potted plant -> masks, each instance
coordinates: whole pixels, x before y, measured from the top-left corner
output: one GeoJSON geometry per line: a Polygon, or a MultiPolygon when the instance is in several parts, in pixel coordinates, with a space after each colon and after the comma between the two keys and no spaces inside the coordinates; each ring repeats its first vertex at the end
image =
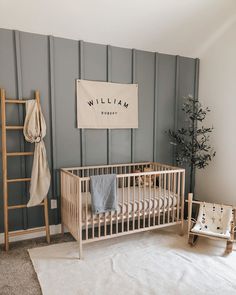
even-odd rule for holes
{"type": "Polygon", "coordinates": [[[175,146],[175,158],[178,165],[182,165],[187,164],[190,168],[190,192],[194,192],[194,173],[195,169],[204,169],[209,163],[216,154],[216,153],[209,143],[210,135],[213,131],[213,127],[206,127],[202,124],[210,110],[207,106],[204,108],[198,100],[189,95],[185,100],[182,107],[182,111],[184,112],[186,119],[186,125],[174,131],[170,129],[168,132],[171,139],[171,144],[175,146]]]}

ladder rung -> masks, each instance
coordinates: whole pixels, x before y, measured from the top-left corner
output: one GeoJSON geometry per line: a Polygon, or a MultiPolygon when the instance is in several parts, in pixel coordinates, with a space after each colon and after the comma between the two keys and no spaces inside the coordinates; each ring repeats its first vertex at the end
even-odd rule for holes
{"type": "Polygon", "coordinates": [[[8,206],[9,211],[10,210],[13,209],[25,208],[28,206],[24,204],[25,205],[16,205],[8,206]]]}
{"type": "Polygon", "coordinates": [[[46,227],[39,227],[41,228],[36,228],[32,229],[22,230],[11,232],[9,232],[9,235],[10,237],[15,236],[26,234],[29,234],[37,232],[45,231],[46,229],[46,227]]]}
{"type": "Polygon", "coordinates": [[[7,156],[30,156],[34,154],[34,152],[11,152],[7,153],[7,156]]]}
{"type": "Polygon", "coordinates": [[[9,130],[21,130],[25,127],[23,126],[6,126],[6,129],[9,130]]]}
{"type": "Polygon", "coordinates": [[[5,102],[7,103],[11,103],[14,104],[12,103],[18,104],[22,104],[26,103],[27,100],[21,99],[6,99],[5,102]]]}
{"type": "Polygon", "coordinates": [[[20,182],[29,181],[32,179],[30,178],[17,178],[15,179],[7,179],[7,182],[9,183],[16,182],[20,182]]]}
{"type": "MultiPolygon", "coordinates": [[[[20,205],[14,205],[8,206],[9,211],[10,210],[14,209],[27,208],[27,205],[26,204],[22,204],[20,205]]],[[[35,206],[43,206],[44,204],[45,203],[41,203],[37,205],[35,206]]]]}

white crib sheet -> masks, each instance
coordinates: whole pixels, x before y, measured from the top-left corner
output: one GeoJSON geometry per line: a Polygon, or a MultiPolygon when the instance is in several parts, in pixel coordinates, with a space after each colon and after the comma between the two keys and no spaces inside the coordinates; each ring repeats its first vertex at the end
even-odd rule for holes
{"type": "MultiPolygon", "coordinates": [[[[149,189],[148,186],[146,189],[142,188],[134,187],[130,187],[130,189],[126,188],[118,188],[117,193],[118,197],[118,201],[117,212],[119,214],[124,213],[122,214],[130,213],[134,211],[136,213],[140,210],[149,210],[149,203],[150,205],[150,210],[158,210],[160,205],[160,210],[162,210],[164,204],[164,208],[175,206],[177,205],[178,195],[171,191],[166,190],[157,188],[153,188],[149,189]],[[121,209],[124,202],[123,211],[121,209]],[[123,201],[123,196],[124,194],[124,201],[123,201]]],[[[86,214],[86,198],[87,200],[87,206],[88,218],[92,217],[91,216],[91,196],[90,192],[86,193],[82,193],[82,218],[84,221],[86,214]]]]}

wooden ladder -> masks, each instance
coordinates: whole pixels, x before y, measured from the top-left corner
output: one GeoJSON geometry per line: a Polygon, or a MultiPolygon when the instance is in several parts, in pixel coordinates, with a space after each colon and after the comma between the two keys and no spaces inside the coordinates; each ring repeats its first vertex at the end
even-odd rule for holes
{"type": "MultiPolygon", "coordinates": [[[[7,170],[7,157],[24,156],[31,156],[35,153],[31,152],[7,152],[7,145],[6,141],[7,137],[6,131],[11,130],[23,130],[23,126],[6,126],[6,104],[25,104],[27,100],[23,99],[6,99],[5,89],[0,88],[1,106],[1,112],[2,134],[2,166],[3,188],[3,198],[4,214],[4,218],[5,250],[8,251],[9,249],[9,238],[15,236],[34,233],[37,232],[46,231],[46,238],[48,243],[50,243],[50,235],[48,213],[48,201],[46,197],[41,204],[37,206],[44,206],[44,213],[45,225],[46,226],[32,229],[21,230],[15,231],[9,231],[8,214],[10,210],[18,209],[27,208],[27,204],[23,204],[8,206],[8,185],[12,183],[21,182],[29,182],[32,178],[22,178],[8,179],[7,170]]],[[[40,104],[40,96],[39,91],[35,91],[35,98],[38,104],[40,104]]]]}

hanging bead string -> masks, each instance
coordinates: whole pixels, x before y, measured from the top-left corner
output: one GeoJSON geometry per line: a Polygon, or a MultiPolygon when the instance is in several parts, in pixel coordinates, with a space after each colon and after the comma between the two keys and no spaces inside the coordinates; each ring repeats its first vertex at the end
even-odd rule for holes
{"type": "Polygon", "coordinates": [[[213,204],[213,213],[212,220],[214,224],[215,222],[215,207],[216,209],[214,202],[213,204]]]}

